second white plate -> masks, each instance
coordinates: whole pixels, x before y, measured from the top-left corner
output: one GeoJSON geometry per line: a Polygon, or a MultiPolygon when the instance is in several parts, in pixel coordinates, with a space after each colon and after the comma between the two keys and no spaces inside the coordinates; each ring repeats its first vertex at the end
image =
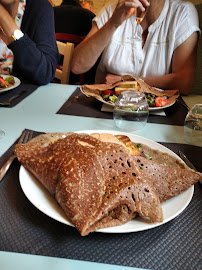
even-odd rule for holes
{"type": "MultiPolygon", "coordinates": [[[[149,107],[149,111],[156,111],[164,109],[174,105],[176,101],[172,102],[172,103],[165,106],[159,107],[149,107]]],[[[114,104],[112,103],[106,102],[108,101],[103,100],[102,102],[107,105],[112,106],[110,107],[114,107],[114,104]]]]}

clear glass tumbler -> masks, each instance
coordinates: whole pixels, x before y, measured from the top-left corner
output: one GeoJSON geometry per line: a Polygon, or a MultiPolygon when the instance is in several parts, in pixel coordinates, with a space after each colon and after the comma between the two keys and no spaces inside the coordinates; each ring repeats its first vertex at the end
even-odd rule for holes
{"type": "Polygon", "coordinates": [[[124,131],[134,131],[142,129],[146,124],[148,119],[149,111],[149,107],[144,93],[133,91],[123,91],[116,100],[115,105],[113,112],[113,117],[115,125],[120,129],[124,131]]]}
{"type": "Polygon", "coordinates": [[[190,144],[200,146],[202,146],[202,104],[195,104],[192,108],[188,113],[185,119],[184,126],[184,137],[186,141],[190,144]]]}

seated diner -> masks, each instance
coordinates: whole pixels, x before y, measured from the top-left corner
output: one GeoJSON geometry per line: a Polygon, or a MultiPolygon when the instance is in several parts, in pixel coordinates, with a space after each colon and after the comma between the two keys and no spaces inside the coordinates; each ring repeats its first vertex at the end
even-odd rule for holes
{"type": "Polygon", "coordinates": [[[42,85],[51,82],[55,75],[56,67],[60,57],[58,51],[56,43],[54,27],[54,15],[52,5],[46,0],[16,0],[12,1],[4,0],[0,0],[0,74],[12,74],[22,80],[30,81],[35,84],[42,85]]]}
{"type": "Polygon", "coordinates": [[[104,7],[98,15],[94,18],[92,29],[84,40],[74,51],[72,63],[72,72],[79,74],[85,72],[90,69],[102,54],[97,70],[95,81],[97,83],[113,83],[121,80],[122,75],[130,75],[141,78],[147,83],[152,86],[163,89],[179,89],[180,93],[184,95],[189,94],[193,84],[196,67],[197,49],[199,32],[200,32],[197,12],[193,4],[189,2],[169,0],[155,0],[149,1],[145,0],[127,2],[125,1],[112,1],[104,7]],[[141,22],[137,21],[134,13],[137,7],[141,22]],[[137,37],[135,37],[135,32],[137,26],[137,37]]]}

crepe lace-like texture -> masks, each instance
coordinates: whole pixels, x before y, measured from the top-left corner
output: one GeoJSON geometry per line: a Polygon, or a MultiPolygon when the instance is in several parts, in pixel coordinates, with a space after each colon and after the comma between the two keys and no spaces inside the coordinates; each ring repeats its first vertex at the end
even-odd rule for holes
{"type": "Polygon", "coordinates": [[[201,174],[189,169],[181,168],[181,164],[176,162],[176,167],[169,167],[147,159],[143,157],[132,157],[137,165],[137,168],[143,177],[144,177],[153,185],[157,192],[159,196],[161,202],[166,201],[175,196],[180,194],[199,181],[201,177],[201,174]]]}
{"type": "Polygon", "coordinates": [[[24,166],[28,168],[42,183],[56,199],[63,209],[70,220],[76,227],[82,235],[86,235],[98,229],[123,224],[138,215],[148,217],[154,222],[159,222],[163,220],[162,211],[159,198],[153,186],[140,176],[133,158],[125,148],[117,144],[102,142],[85,134],[71,134],[65,138],[52,143],[36,141],[23,146],[17,146],[16,151],[18,158],[24,166]]]}

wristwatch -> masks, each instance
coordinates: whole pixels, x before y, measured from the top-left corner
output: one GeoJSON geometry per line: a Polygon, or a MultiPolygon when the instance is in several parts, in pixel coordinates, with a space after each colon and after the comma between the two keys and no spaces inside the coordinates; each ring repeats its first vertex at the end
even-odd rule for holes
{"type": "Polygon", "coordinates": [[[21,30],[17,29],[16,29],[10,38],[9,43],[11,43],[15,41],[20,39],[20,38],[24,36],[23,32],[21,30]]]}

